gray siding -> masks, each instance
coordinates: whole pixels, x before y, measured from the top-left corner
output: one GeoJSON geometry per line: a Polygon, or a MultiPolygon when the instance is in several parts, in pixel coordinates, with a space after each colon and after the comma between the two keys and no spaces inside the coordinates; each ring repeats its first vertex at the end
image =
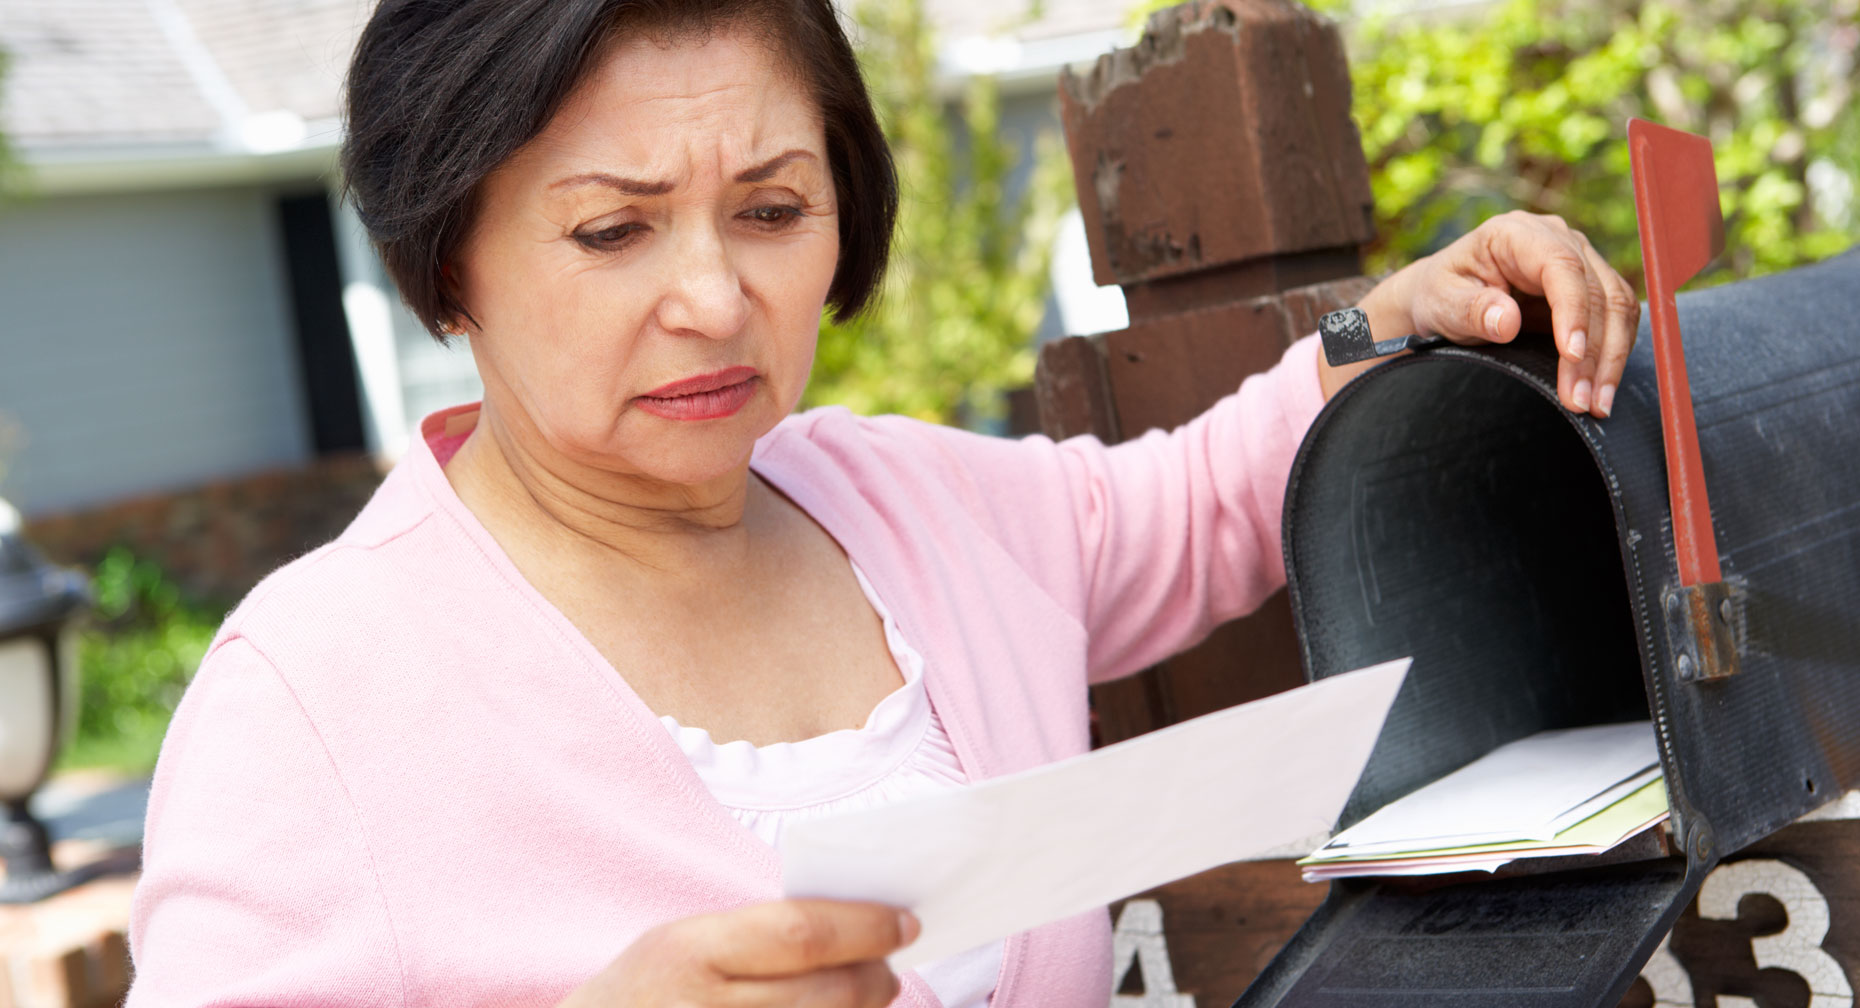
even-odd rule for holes
{"type": "Polygon", "coordinates": [[[0,493],[30,516],[308,460],[311,454],[272,193],[258,189],[47,198],[0,206],[0,475],[0,493]]]}
{"type": "Polygon", "coordinates": [[[441,409],[483,399],[483,389],[466,338],[456,337],[446,346],[439,345],[416,321],[408,311],[396,312],[395,331],[401,371],[401,386],[406,415],[406,429],[411,437],[425,415],[441,409]]]}

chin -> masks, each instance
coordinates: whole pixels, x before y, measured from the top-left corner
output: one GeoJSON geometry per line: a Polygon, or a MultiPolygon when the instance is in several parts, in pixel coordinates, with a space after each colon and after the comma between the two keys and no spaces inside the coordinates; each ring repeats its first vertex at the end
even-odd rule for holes
{"type": "Polygon", "coordinates": [[[665,485],[697,487],[733,478],[746,471],[750,456],[751,443],[739,452],[701,451],[667,453],[643,460],[629,468],[640,476],[665,485]]]}
{"type": "Polygon", "coordinates": [[[573,446],[569,454],[583,464],[619,474],[635,475],[666,484],[696,486],[744,472],[757,440],[771,429],[779,418],[740,414],[726,418],[700,421],[671,421],[641,416],[641,422],[624,423],[612,433],[619,437],[591,438],[573,446]]]}

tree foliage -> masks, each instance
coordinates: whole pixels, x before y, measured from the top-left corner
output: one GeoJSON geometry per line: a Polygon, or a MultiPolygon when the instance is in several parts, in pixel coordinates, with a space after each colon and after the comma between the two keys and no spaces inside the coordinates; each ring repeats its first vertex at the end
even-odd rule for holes
{"type": "Polygon", "coordinates": [[[225,610],[189,599],[162,567],[121,547],[108,552],[94,569],[92,587],[96,601],[95,612],[79,634],[77,654],[82,683],[77,732],[61,756],[64,767],[101,766],[143,774],[153,765],[164,732],[186,687],[203,658],[225,610]]]}
{"type": "Polygon", "coordinates": [[[1426,253],[1490,214],[1516,208],[1561,215],[1586,232],[1611,264],[1638,280],[1640,259],[1625,131],[1627,118],[1638,115],[1712,139],[1726,220],[1728,253],[1713,272],[1717,279],[1763,273],[1826,257],[1853,244],[1860,227],[1855,200],[1860,174],[1860,104],[1851,100],[1860,81],[1860,0],[1503,0],[1450,12],[1398,12],[1381,3],[1359,20],[1347,20],[1347,0],[1318,0],[1313,6],[1346,18],[1357,118],[1371,170],[1380,237],[1371,252],[1371,269],[1389,268],[1426,253]]]}
{"type": "Polygon", "coordinates": [[[943,422],[989,418],[999,411],[1000,392],[1031,381],[1034,333],[1044,311],[1050,250],[1071,181],[1055,136],[1039,137],[1028,182],[1016,188],[1019,138],[1003,133],[998,85],[987,77],[972,78],[953,102],[937,92],[935,40],[919,0],[862,0],[851,9],[860,35],[862,65],[900,171],[902,203],[891,268],[876,307],[846,324],[824,324],[807,400],[809,404],[840,403],[862,413],[895,412],[943,422]]]}
{"type": "MultiPolygon", "coordinates": [[[[23,188],[23,172],[4,133],[0,133],[0,202],[18,195],[23,188]]],[[[8,71],[9,55],[4,49],[0,49],[0,100],[4,99],[8,71]]]]}

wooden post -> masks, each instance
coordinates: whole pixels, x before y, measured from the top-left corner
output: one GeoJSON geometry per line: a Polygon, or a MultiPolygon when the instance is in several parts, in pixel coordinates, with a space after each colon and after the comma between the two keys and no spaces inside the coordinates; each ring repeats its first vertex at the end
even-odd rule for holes
{"type": "MultiPolygon", "coordinates": [[[[1157,13],[1137,47],[1104,56],[1088,75],[1061,78],[1062,113],[1096,278],[1123,285],[1132,323],[1123,331],[1050,343],[1042,352],[1036,384],[1043,429],[1056,438],[1089,432],[1110,443],[1184,422],[1277,360],[1285,345],[1315,328],[1316,315],[1354,302],[1369,286],[1360,274],[1360,246],[1372,237],[1367,169],[1350,115],[1349,78],[1336,26],[1291,0],[1206,0],[1157,13]]],[[[1100,687],[1093,697],[1100,739],[1103,744],[1294,686],[1302,681],[1288,607],[1281,593],[1253,616],[1221,627],[1204,645],[1129,680],[1100,687]]]]}

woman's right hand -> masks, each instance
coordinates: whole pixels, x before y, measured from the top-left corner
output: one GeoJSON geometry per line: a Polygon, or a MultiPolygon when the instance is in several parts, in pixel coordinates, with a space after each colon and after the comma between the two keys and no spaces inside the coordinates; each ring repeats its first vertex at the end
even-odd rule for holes
{"type": "Polygon", "coordinates": [[[658,1006],[801,1006],[807,1008],[881,1008],[897,996],[899,984],[884,958],[917,938],[919,923],[907,912],[879,904],[820,900],[786,900],[748,906],[735,911],[680,919],[647,931],[602,971],[573,992],[557,1008],[654,1008],[658,1006]]]}

